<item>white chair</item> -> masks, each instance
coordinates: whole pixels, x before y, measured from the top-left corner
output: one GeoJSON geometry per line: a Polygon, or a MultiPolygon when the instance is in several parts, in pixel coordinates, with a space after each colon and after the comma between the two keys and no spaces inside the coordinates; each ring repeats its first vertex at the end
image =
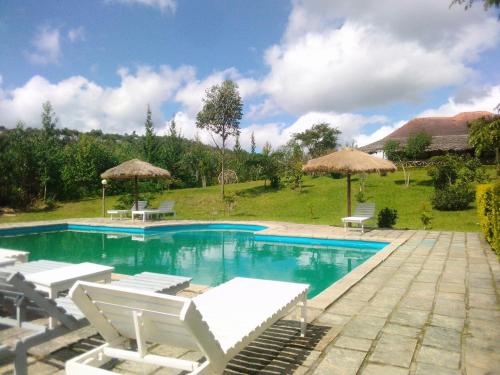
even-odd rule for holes
{"type": "MultiPolygon", "coordinates": [[[[4,317],[0,318],[0,323],[9,326],[20,326],[25,332],[30,334],[20,339],[11,347],[0,345],[0,358],[4,356],[14,356],[15,375],[27,375],[27,352],[29,348],[36,346],[67,333],[88,325],[88,320],[68,296],[55,299],[49,298],[19,272],[7,274],[0,270],[0,292],[14,294],[30,300],[38,309],[60,324],[52,327],[28,322],[24,322],[4,317]]],[[[116,287],[126,287],[139,292],[175,293],[189,286],[192,278],[144,272],[110,283],[116,287]]]]}
{"type": "Polygon", "coordinates": [[[108,374],[112,372],[99,368],[112,359],[126,360],[186,371],[191,374],[221,374],[229,361],[269,327],[297,305],[301,305],[301,334],[305,335],[306,317],[306,297],[309,286],[305,284],[243,278],[235,278],[192,299],[155,293],[141,293],[130,289],[79,281],[70,291],[71,298],[105,340],[105,344],[66,362],[66,373],[71,374],[108,374]],[[150,344],[161,344],[199,351],[204,355],[205,361],[197,362],[148,353],[148,345],[150,344]],[[126,348],[130,338],[137,341],[137,351],[126,348]]]}
{"type": "MultiPolygon", "coordinates": [[[[107,210],[107,214],[111,216],[111,220],[113,220],[113,215],[118,215],[120,219],[123,219],[123,216],[126,216],[136,210],[135,204],[135,202],[130,210],[119,210],[115,209],[111,210],[107,210]]],[[[144,210],[147,206],[147,201],[138,201],[138,210],[144,210]]]]}
{"type": "Polygon", "coordinates": [[[361,232],[364,233],[364,224],[366,221],[374,219],[375,205],[374,203],[359,203],[356,208],[354,215],[352,216],[342,218],[342,221],[344,224],[345,231],[347,231],[347,223],[356,223],[361,225],[361,232]]]}
{"type": "Polygon", "coordinates": [[[14,259],[14,260],[19,262],[23,262],[23,263],[28,261],[29,253],[30,252],[15,250],[0,248],[0,259],[14,259]]]}
{"type": "Polygon", "coordinates": [[[155,216],[159,217],[162,215],[172,214],[175,218],[176,214],[173,208],[174,208],[175,202],[173,201],[162,201],[158,209],[148,209],[136,210],[132,210],[132,219],[133,221],[135,216],[142,216],[142,221],[146,221],[149,216],[155,216]]]}

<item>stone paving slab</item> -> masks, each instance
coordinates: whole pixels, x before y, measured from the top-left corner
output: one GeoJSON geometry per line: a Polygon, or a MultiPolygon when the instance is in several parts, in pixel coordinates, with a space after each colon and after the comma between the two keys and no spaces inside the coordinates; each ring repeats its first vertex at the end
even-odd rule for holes
{"type": "MultiPolygon", "coordinates": [[[[287,341],[271,346],[280,348],[266,354],[257,349],[258,342],[252,345],[225,370],[227,374],[273,373],[306,374],[351,374],[418,375],[493,374],[500,373],[500,310],[499,300],[500,265],[496,256],[478,233],[470,233],[415,231],[373,231],[370,238],[380,239],[386,234],[387,240],[406,238],[384,261],[324,309],[311,308],[306,344],[292,334],[287,341]]],[[[40,361],[30,357],[30,373],[59,373],[66,359],[76,354],[68,349],[59,351],[40,361]]],[[[175,373],[169,370],[147,369],[124,362],[117,365],[116,371],[126,373],[175,373]]],[[[296,229],[304,235],[322,235],[328,228],[315,228],[311,233],[307,226],[297,225],[296,229]]],[[[174,354],[180,358],[199,359],[200,353],[179,351],[174,354]]],[[[266,334],[266,340],[282,337],[271,332],[266,334]]],[[[278,231],[292,228],[280,224],[273,228],[278,231]]],[[[0,366],[0,373],[8,371],[10,366],[0,366]]],[[[173,350],[168,348],[157,348],[159,352],[173,350]]],[[[82,343],[86,351],[93,346],[82,343]]],[[[329,236],[335,236],[335,231],[330,231],[329,236]]]]}

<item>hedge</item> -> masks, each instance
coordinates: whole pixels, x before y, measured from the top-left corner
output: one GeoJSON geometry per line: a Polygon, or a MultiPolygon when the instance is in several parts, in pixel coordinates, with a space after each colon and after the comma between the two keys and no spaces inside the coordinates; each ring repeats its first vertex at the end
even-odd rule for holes
{"type": "Polygon", "coordinates": [[[490,184],[478,185],[476,191],[477,208],[481,230],[484,234],[486,239],[490,244],[498,256],[500,256],[500,182],[490,184]]]}

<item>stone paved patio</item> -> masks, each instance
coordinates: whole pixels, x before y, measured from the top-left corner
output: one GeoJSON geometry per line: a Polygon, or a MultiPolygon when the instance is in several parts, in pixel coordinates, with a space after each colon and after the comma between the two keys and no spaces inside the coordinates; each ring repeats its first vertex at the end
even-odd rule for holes
{"type": "MultiPolygon", "coordinates": [[[[309,328],[306,338],[300,338],[295,324],[286,319],[278,323],[230,363],[226,371],[229,374],[241,373],[288,374],[398,374],[500,374],[500,310],[499,299],[500,265],[495,255],[478,233],[410,231],[376,231],[368,233],[365,238],[408,238],[406,242],[393,252],[388,258],[325,310],[309,308],[309,328]]],[[[96,336],[47,355],[31,357],[30,374],[45,374],[61,372],[65,360],[100,343],[96,336]]],[[[125,362],[116,365],[113,371],[131,373],[174,373],[156,368],[143,368],[125,362]]],[[[180,358],[197,359],[200,354],[158,346],[154,352],[161,353],[167,352],[180,358]]],[[[0,373],[9,373],[11,365],[0,365],[0,373]]],[[[310,235],[311,226],[303,226],[304,235],[310,235]]],[[[315,229],[320,236],[324,229],[315,229]]]]}

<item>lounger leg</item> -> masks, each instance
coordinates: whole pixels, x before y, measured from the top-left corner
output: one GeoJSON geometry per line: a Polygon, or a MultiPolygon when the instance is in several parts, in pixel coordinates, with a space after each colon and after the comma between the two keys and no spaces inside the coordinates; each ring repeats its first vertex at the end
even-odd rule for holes
{"type": "Polygon", "coordinates": [[[361,230],[362,228],[361,233],[364,233],[364,223],[361,223],[361,230]]]}
{"type": "Polygon", "coordinates": [[[300,303],[301,317],[300,321],[301,325],[301,337],[303,337],[306,335],[307,321],[307,296],[304,296],[304,298],[302,302],[300,303]]]}
{"type": "Polygon", "coordinates": [[[15,375],[26,375],[28,374],[27,369],[27,349],[23,343],[19,342],[16,346],[15,348],[14,371],[15,375]]]}

